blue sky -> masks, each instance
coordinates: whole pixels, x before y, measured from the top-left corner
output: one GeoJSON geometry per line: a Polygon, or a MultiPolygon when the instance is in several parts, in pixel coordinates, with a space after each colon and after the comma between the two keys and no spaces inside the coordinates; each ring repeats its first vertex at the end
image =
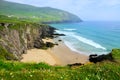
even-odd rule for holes
{"type": "Polygon", "coordinates": [[[87,21],[88,20],[95,20],[104,21],[102,20],[107,21],[120,21],[120,0],[6,0],[9,1],[21,3],[28,4],[41,7],[51,7],[61,9],[67,11],[68,11],[77,15],[82,19],[87,21]]]}

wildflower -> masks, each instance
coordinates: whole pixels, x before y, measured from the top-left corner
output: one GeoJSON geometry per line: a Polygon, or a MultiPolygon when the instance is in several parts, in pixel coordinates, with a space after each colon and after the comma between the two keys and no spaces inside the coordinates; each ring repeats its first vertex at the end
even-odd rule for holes
{"type": "Polygon", "coordinates": [[[89,80],[86,76],[86,79],[84,80],[89,80]]]}
{"type": "Polygon", "coordinates": [[[5,80],[3,78],[0,80],[5,80]]]}
{"type": "Polygon", "coordinates": [[[10,76],[13,78],[14,76],[15,75],[10,76]]]}
{"type": "Polygon", "coordinates": [[[60,78],[63,79],[62,75],[60,78]]]}
{"type": "Polygon", "coordinates": [[[35,72],[34,70],[33,73],[35,72]]]}
{"type": "Polygon", "coordinates": [[[30,75],[31,78],[33,75],[30,75]]]}
{"type": "Polygon", "coordinates": [[[11,71],[10,75],[14,74],[12,73],[11,71]]]}

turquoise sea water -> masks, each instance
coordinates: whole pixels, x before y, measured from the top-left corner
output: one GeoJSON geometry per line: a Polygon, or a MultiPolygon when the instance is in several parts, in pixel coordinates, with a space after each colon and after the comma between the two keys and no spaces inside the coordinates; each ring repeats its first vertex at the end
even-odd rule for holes
{"type": "Polygon", "coordinates": [[[120,48],[120,22],[96,22],[98,21],[94,22],[89,22],[85,21],[87,22],[75,23],[58,24],[52,24],[50,25],[60,30],[56,30],[56,32],[61,33],[66,35],[67,36],[62,36],[61,38],[68,47],[72,50],[80,53],[86,54],[90,55],[88,54],[105,54],[111,52],[112,49],[115,48],[120,48]]]}

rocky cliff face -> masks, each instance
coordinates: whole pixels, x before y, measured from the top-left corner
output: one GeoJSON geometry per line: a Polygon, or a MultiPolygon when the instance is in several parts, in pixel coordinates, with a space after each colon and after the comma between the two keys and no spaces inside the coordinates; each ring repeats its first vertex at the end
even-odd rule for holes
{"type": "Polygon", "coordinates": [[[44,41],[43,43],[42,38],[48,37],[52,37],[53,33],[55,29],[47,25],[33,24],[16,23],[15,23],[0,23],[0,45],[9,52],[13,54],[17,60],[19,60],[23,57],[20,56],[25,53],[26,53],[27,49],[30,49],[35,47],[36,48],[42,48],[43,44],[44,46],[44,41]]]}

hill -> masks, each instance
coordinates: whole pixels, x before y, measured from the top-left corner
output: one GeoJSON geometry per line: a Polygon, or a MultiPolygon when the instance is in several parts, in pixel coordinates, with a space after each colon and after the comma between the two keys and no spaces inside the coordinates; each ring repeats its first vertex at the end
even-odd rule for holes
{"type": "Polygon", "coordinates": [[[29,5],[16,3],[4,1],[5,0],[0,0],[0,15],[5,15],[9,17],[17,17],[19,19],[30,20],[36,22],[41,22],[46,23],[57,22],[55,23],[60,22],[79,22],[82,20],[77,16],[75,15],[65,11],[61,10],[48,7],[37,7],[29,5]]]}

